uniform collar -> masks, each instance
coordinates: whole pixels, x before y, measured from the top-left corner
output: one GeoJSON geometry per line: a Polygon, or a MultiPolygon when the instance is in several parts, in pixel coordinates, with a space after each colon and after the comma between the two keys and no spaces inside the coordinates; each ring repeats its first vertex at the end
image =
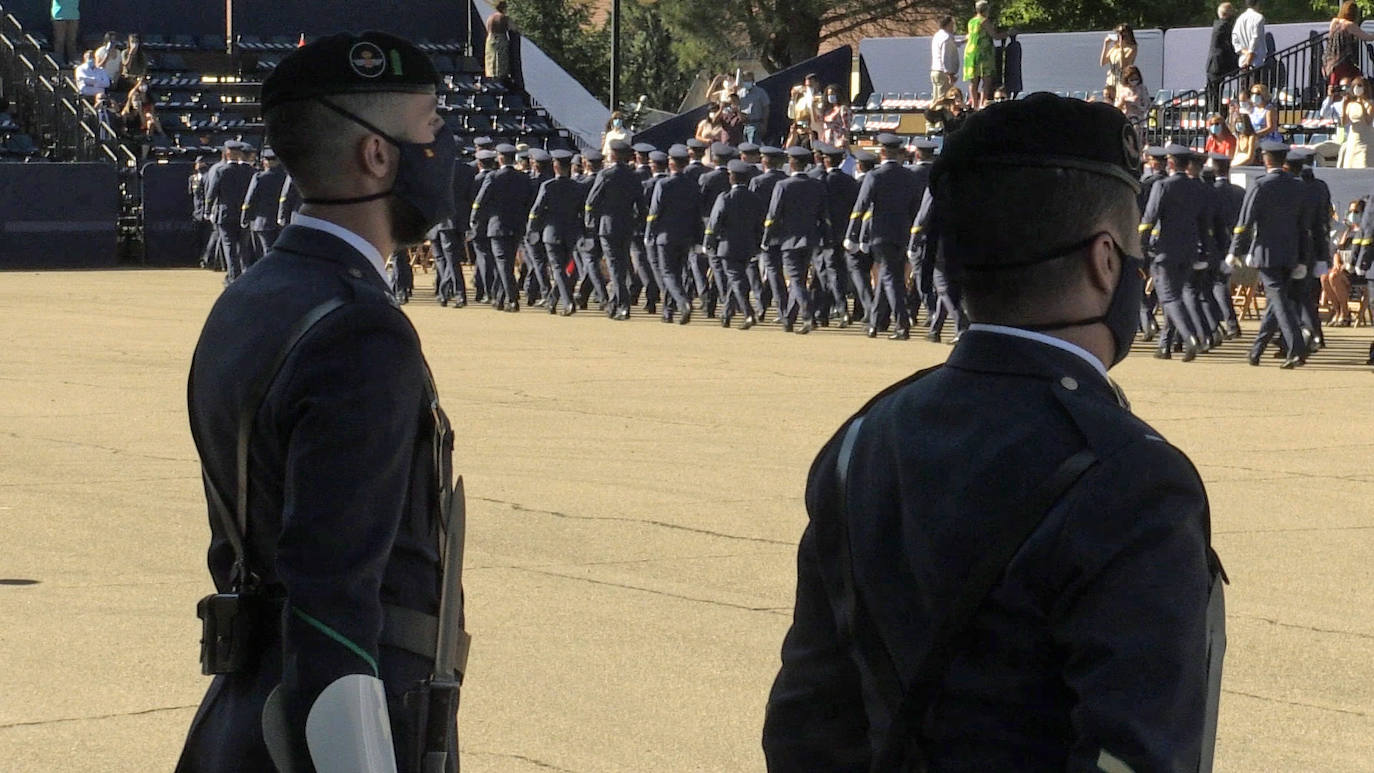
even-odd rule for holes
{"type": "MultiPolygon", "coordinates": [[[[375,246],[352,231],[332,222],[297,212],[292,217],[291,225],[306,229],[310,229],[328,234],[343,242],[365,258],[385,284],[389,287],[390,282],[386,272],[385,261],[379,250],[375,246]]],[[[321,254],[313,252],[308,254],[321,254]]]]}
{"type": "Polygon", "coordinates": [[[1075,355],[1093,367],[1105,381],[1110,381],[1106,367],[1096,356],[1079,346],[1063,339],[1037,332],[1008,326],[979,323],[971,323],[968,330],[979,331],[998,335],[1011,336],[1040,343],[1057,348],[1075,355]]]}
{"type": "Polygon", "coordinates": [[[732,184],[731,188],[732,190],[743,189],[747,187],[746,184],[740,183],[738,184],[732,184]]]}
{"type": "Polygon", "coordinates": [[[1002,326],[974,324],[963,335],[946,362],[949,367],[972,372],[1033,378],[1059,384],[1073,392],[1081,388],[1128,409],[1124,395],[1107,376],[1101,362],[1081,348],[1050,336],[1002,326]]]}

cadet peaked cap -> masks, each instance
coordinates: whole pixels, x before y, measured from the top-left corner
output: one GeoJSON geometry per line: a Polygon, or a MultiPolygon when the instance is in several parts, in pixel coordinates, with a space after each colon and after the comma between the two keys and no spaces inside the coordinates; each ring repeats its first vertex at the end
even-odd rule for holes
{"type": "Polygon", "coordinates": [[[529,150],[528,155],[529,159],[536,163],[548,163],[552,161],[552,156],[545,150],[539,148],[536,148],[529,150]]]}
{"type": "Polygon", "coordinates": [[[940,145],[936,142],[926,138],[918,138],[913,141],[911,145],[915,150],[926,151],[934,151],[939,149],[940,145]]]}
{"type": "Polygon", "coordinates": [[[494,147],[495,143],[491,137],[485,136],[475,138],[473,143],[476,148],[490,148],[494,147]]]}
{"type": "Polygon", "coordinates": [[[1041,92],[1019,100],[991,104],[969,117],[962,128],[945,139],[942,151],[932,171],[930,185],[936,189],[938,181],[952,171],[991,166],[1072,169],[1113,178],[1139,193],[1140,145],[1136,131],[1119,110],[1105,103],[1091,103],[1041,92]]]}
{"type": "Polygon", "coordinates": [[[1168,154],[1165,148],[1156,146],[1148,146],[1145,150],[1145,154],[1153,158],[1165,158],[1168,154]]]}
{"type": "Polygon", "coordinates": [[[789,158],[798,159],[810,159],[812,155],[812,151],[804,146],[796,145],[786,149],[785,153],[789,158]]]}
{"type": "Polygon", "coordinates": [[[626,141],[617,139],[612,141],[609,145],[610,150],[614,152],[627,152],[632,150],[631,145],[626,141]]]}
{"type": "Polygon", "coordinates": [[[694,137],[695,138],[688,139],[685,146],[693,150],[703,150],[707,148],[708,144],[694,137]]]}
{"type": "Polygon", "coordinates": [[[495,150],[498,154],[506,156],[514,156],[519,152],[515,145],[508,143],[502,143],[496,146],[495,150]]]}
{"type": "Polygon", "coordinates": [[[475,158],[479,161],[484,161],[494,159],[497,155],[495,151],[488,148],[481,148],[475,152],[475,158]]]}
{"type": "Polygon", "coordinates": [[[739,159],[733,159],[727,165],[727,169],[730,174],[743,175],[748,174],[754,167],[749,163],[739,159]]]}
{"type": "Polygon", "coordinates": [[[1193,154],[1193,150],[1186,146],[1176,143],[1169,143],[1164,148],[1165,154],[1170,157],[1181,158],[1185,159],[1193,154]]]}
{"type": "Polygon", "coordinates": [[[437,88],[439,76],[428,56],[407,40],[384,32],[368,31],[360,34],[342,33],[321,38],[297,49],[282,60],[266,79],[261,89],[261,104],[265,111],[283,103],[339,94],[396,92],[407,93],[431,93],[437,88]]]}
{"type": "Polygon", "coordinates": [[[550,155],[553,160],[558,161],[568,161],[574,158],[575,154],[571,151],[563,149],[553,150],[550,155]]]}
{"type": "Polygon", "coordinates": [[[1272,154],[1289,154],[1291,149],[1289,145],[1280,141],[1269,140],[1261,143],[1260,148],[1261,152],[1272,154]]]}
{"type": "Polygon", "coordinates": [[[756,144],[748,142],[739,144],[738,149],[741,154],[747,154],[758,153],[760,150],[760,146],[756,144]]]}
{"type": "Polygon", "coordinates": [[[828,144],[818,140],[817,140],[812,143],[811,149],[814,154],[829,155],[835,151],[834,147],[828,144]]]}
{"type": "Polygon", "coordinates": [[[879,159],[877,155],[871,151],[867,150],[860,150],[855,155],[856,161],[863,163],[876,163],[879,159]]]}
{"type": "Polygon", "coordinates": [[[1299,147],[1289,150],[1287,154],[1287,160],[1298,163],[1306,163],[1312,161],[1316,155],[1311,149],[1299,147]]]}
{"type": "Polygon", "coordinates": [[[681,144],[673,144],[666,153],[670,158],[677,159],[689,159],[691,154],[688,147],[681,144]]]}
{"type": "Polygon", "coordinates": [[[599,150],[591,149],[585,152],[582,157],[584,161],[593,162],[599,162],[603,161],[603,155],[599,150]]]}
{"type": "Polygon", "coordinates": [[[737,152],[735,148],[723,142],[715,142],[710,146],[710,151],[713,156],[720,158],[730,158],[736,156],[737,152]]]}
{"type": "Polygon", "coordinates": [[[835,158],[842,158],[848,154],[847,149],[833,146],[826,146],[825,155],[835,158]]]}
{"type": "Polygon", "coordinates": [[[662,164],[666,164],[669,159],[669,155],[662,151],[654,150],[648,154],[651,163],[662,164]]]}
{"type": "Polygon", "coordinates": [[[761,154],[766,157],[779,158],[786,156],[786,152],[780,148],[772,146],[764,146],[760,148],[761,154]]]}
{"type": "Polygon", "coordinates": [[[261,156],[263,159],[272,160],[276,158],[276,154],[274,150],[269,147],[265,147],[261,152],[261,156]]]}
{"type": "Polygon", "coordinates": [[[886,148],[893,149],[900,148],[903,144],[902,138],[894,134],[885,132],[877,135],[876,142],[880,145],[886,148]]]}
{"type": "Polygon", "coordinates": [[[639,142],[632,145],[632,150],[637,153],[648,154],[658,149],[654,145],[644,142],[639,142]]]}

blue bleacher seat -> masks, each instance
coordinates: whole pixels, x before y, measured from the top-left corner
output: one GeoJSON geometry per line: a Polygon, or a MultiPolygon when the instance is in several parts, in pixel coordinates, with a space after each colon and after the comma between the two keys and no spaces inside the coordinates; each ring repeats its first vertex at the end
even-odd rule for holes
{"type": "Polygon", "coordinates": [[[452,58],[446,55],[439,54],[432,56],[433,63],[437,72],[441,74],[452,74],[457,72],[457,67],[452,58]]]}
{"type": "Polygon", "coordinates": [[[861,113],[855,114],[849,128],[850,132],[855,134],[864,132],[868,117],[867,115],[861,113]]]}
{"type": "Polygon", "coordinates": [[[874,92],[870,94],[864,109],[871,111],[875,111],[880,109],[882,96],[880,92],[874,92]]]}

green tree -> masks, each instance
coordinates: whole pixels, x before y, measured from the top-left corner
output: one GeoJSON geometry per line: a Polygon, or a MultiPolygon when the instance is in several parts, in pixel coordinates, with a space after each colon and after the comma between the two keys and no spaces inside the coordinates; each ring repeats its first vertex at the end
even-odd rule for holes
{"type": "Polygon", "coordinates": [[[508,12],[516,28],[592,93],[604,102],[608,99],[609,81],[609,29],[594,26],[591,10],[587,0],[508,0],[508,12]]]}
{"type": "MultiPolygon", "coordinates": [[[[642,3],[635,0],[621,0],[621,101],[632,101],[646,95],[648,106],[674,111],[685,95],[700,67],[700,62],[691,62],[690,39],[675,33],[676,26],[666,19],[658,3],[642,3]]],[[[607,19],[604,32],[609,36],[610,20],[607,19]]]]}

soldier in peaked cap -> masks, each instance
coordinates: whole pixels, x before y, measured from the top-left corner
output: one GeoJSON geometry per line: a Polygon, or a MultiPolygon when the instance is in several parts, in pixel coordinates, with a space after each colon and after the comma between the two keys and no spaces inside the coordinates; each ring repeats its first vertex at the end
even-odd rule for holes
{"type": "Polygon", "coordinates": [[[437,300],[444,306],[451,300],[454,308],[461,308],[467,305],[467,289],[463,266],[467,256],[467,220],[477,189],[474,184],[477,172],[476,168],[460,159],[455,159],[452,184],[455,207],[455,214],[441,222],[436,228],[432,240],[436,262],[437,300]],[[437,270],[441,254],[445,268],[442,273],[437,270]]]}
{"type": "Polygon", "coordinates": [[[496,273],[496,309],[519,312],[519,290],[514,273],[514,266],[518,242],[526,230],[529,207],[532,203],[535,191],[533,182],[529,176],[515,167],[516,147],[504,142],[496,148],[500,167],[485,177],[472,206],[471,225],[474,231],[484,233],[488,239],[496,273]]]}
{"type": "MultiPolygon", "coordinates": [[[[849,275],[846,254],[841,245],[844,226],[858,196],[859,184],[850,174],[845,173],[841,167],[848,153],[842,148],[828,147],[825,156],[825,174],[820,178],[826,187],[826,200],[831,231],[830,238],[822,249],[816,250],[813,268],[825,292],[817,300],[817,314],[821,325],[827,325],[832,315],[837,318],[839,327],[846,327],[853,321],[848,306],[849,275]]],[[[871,300],[871,289],[867,292],[871,300]]]]}
{"type": "Polygon", "coordinates": [[[734,313],[738,312],[746,315],[740,329],[750,329],[757,321],[750,295],[750,288],[746,268],[756,254],[763,232],[764,205],[757,195],[750,191],[747,184],[752,166],[742,159],[728,161],[727,169],[732,186],[715,200],[706,226],[704,246],[708,254],[719,263],[727,281],[728,292],[721,318],[722,327],[729,327],[734,313]]]}
{"type": "MultiPolygon", "coordinates": [[[[909,339],[911,321],[908,314],[906,298],[906,249],[910,240],[910,230],[921,205],[923,192],[917,175],[903,165],[903,140],[895,135],[884,133],[876,137],[882,148],[882,163],[864,178],[854,208],[849,217],[844,245],[846,250],[856,250],[865,245],[871,250],[879,266],[878,291],[886,295],[895,330],[891,338],[895,340],[909,339]]],[[[874,315],[867,320],[867,333],[870,338],[877,336],[878,321],[874,315]]]]}
{"type": "Polygon", "coordinates": [[[639,142],[632,145],[632,149],[635,155],[635,172],[641,181],[649,179],[652,175],[650,164],[650,154],[658,149],[651,144],[644,142],[639,142]]]}
{"type": "Polygon", "coordinates": [[[629,320],[631,301],[629,282],[630,262],[629,245],[635,230],[635,206],[641,191],[640,181],[630,166],[631,146],[621,139],[610,143],[614,158],[598,175],[590,191],[585,208],[588,226],[598,229],[601,247],[610,275],[611,308],[607,310],[610,317],[619,320],[629,320]]]}
{"type": "Polygon", "coordinates": [[[1215,198],[1200,179],[1188,176],[1187,168],[1193,153],[1188,147],[1172,143],[1165,148],[1170,176],[1154,184],[1137,230],[1147,244],[1152,259],[1149,269],[1154,281],[1154,288],[1165,314],[1166,322],[1155,357],[1169,360],[1173,343],[1182,341],[1184,362],[1192,361],[1203,348],[1206,331],[1199,330],[1188,309],[1185,287],[1201,255],[1200,246],[1213,242],[1211,210],[1215,198]]]}
{"type": "Polygon", "coordinates": [[[562,302],[562,316],[569,316],[575,312],[576,304],[567,270],[568,263],[575,260],[576,243],[583,230],[582,218],[584,205],[579,186],[571,177],[573,153],[565,150],[556,150],[551,155],[555,176],[542,184],[529,213],[529,232],[539,236],[558,299],[550,298],[547,305],[550,315],[558,311],[558,301],[562,302]]]}
{"type": "MultiPolygon", "coordinates": [[[[1140,212],[1145,210],[1154,186],[1167,178],[1167,154],[1164,148],[1159,146],[1149,146],[1143,150],[1145,169],[1141,179],[1141,189],[1137,198],[1140,212]]],[[[1152,289],[1147,289],[1141,309],[1140,329],[1146,342],[1152,341],[1158,332],[1158,326],[1155,320],[1155,311],[1158,305],[1156,292],[1152,289]]],[[[1142,235],[1141,244],[1142,254],[1148,265],[1152,257],[1149,251],[1148,235],[1142,235]]]]}
{"type": "MultiPolygon", "coordinates": [[[[1232,158],[1224,154],[1214,153],[1209,156],[1209,166],[1215,177],[1212,187],[1215,198],[1215,210],[1218,227],[1214,227],[1215,253],[1221,256],[1227,254],[1232,234],[1231,230],[1238,219],[1245,196],[1245,189],[1230,182],[1229,175],[1232,158]]],[[[1224,265],[1221,259],[1211,261],[1209,276],[1212,295],[1210,306],[1215,319],[1223,326],[1222,336],[1228,340],[1239,337],[1241,330],[1232,303],[1227,274],[1232,268],[1224,265]]]]}
{"type": "Polygon", "coordinates": [[[964,275],[965,300],[974,322],[943,366],[923,371],[880,393],[837,431],[811,466],[805,500],[810,520],[799,545],[796,608],[764,719],[763,744],[769,770],[1197,770],[1211,767],[1224,628],[1220,566],[1209,544],[1209,516],[1203,483],[1185,455],[1131,413],[1106,371],[1130,352],[1143,280],[1135,257],[1139,153],[1135,131],[1112,106],[1037,94],[984,108],[948,140],[930,181],[964,275]],[[987,228],[987,209],[1005,214],[1001,228],[987,228]]]}
{"type": "Polygon", "coordinates": [[[484,225],[476,222],[471,218],[472,206],[487,177],[498,168],[498,156],[492,148],[480,148],[474,154],[474,162],[477,166],[468,197],[468,213],[458,213],[455,217],[467,217],[468,235],[472,245],[475,259],[478,288],[477,293],[478,301],[491,305],[495,305],[497,290],[500,281],[497,277],[496,264],[491,251],[491,244],[484,225]]]}
{"type": "Polygon", "coordinates": [[[645,267],[649,274],[643,278],[647,296],[645,310],[647,314],[657,313],[659,300],[667,301],[667,292],[663,285],[663,266],[661,252],[656,242],[645,238],[645,228],[652,203],[655,190],[659,181],[669,176],[669,154],[656,150],[648,154],[650,165],[651,177],[642,183],[642,195],[637,204],[637,220],[642,225],[636,237],[645,267]]]}
{"type": "Polygon", "coordinates": [[[266,255],[280,231],[277,220],[281,191],[286,179],[285,169],[281,167],[273,150],[269,147],[262,151],[263,169],[254,174],[244,197],[240,226],[252,235],[252,262],[256,262],[266,255]]]}
{"type": "MultiPolygon", "coordinates": [[[[935,284],[936,250],[928,250],[921,231],[918,213],[918,221],[912,225],[912,238],[908,248],[908,256],[912,263],[912,272],[915,278],[915,289],[918,295],[917,301],[925,307],[929,317],[934,317],[938,312],[937,304],[941,302],[935,284]]],[[[938,147],[936,143],[924,138],[919,138],[912,143],[914,154],[914,162],[908,166],[917,176],[923,195],[927,188],[930,174],[938,147]]],[[[915,302],[908,300],[909,305],[915,302]]]]}
{"type": "Polygon", "coordinates": [[[1321,294],[1321,276],[1329,271],[1332,248],[1330,241],[1331,222],[1335,214],[1328,185],[1316,176],[1311,164],[1316,154],[1309,148],[1295,148],[1289,152],[1285,165],[1286,169],[1303,183],[1308,206],[1307,219],[1303,224],[1304,231],[1311,244],[1305,262],[1306,276],[1296,280],[1295,294],[1298,300],[1301,325],[1313,335],[1312,346],[1324,348],[1325,342],[1321,327],[1321,317],[1318,310],[1321,294]]]}
{"type": "Polygon", "coordinates": [[[584,211],[584,223],[583,236],[577,243],[578,279],[576,294],[579,309],[586,309],[589,298],[593,298],[604,312],[608,305],[608,294],[605,276],[602,267],[602,253],[597,229],[587,222],[585,214],[586,201],[599,173],[604,167],[603,155],[600,150],[590,149],[583,154],[583,170],[578,180],[584,211]]]}
{"type": "Polygon", "coordinates": [[[790,176],[775,185],[764,223],[763,245],[779,250],[787,280],[789,295],[786,308],[781,308],[781,318],[785,331],[792,332],[795,320],[800,318],[803,324],[796,332],[807,335],[814,327],[812,312],[813,304],[807,284],[807,275],[811,267],[813,252],[828,243],[831,238],[831,229],[826,204],[826,186],[805,172],[812,151],[804,147],[795,146],[788,149],[790,176]]]}
{"type": "Polygon", "coordinates": [[[660,293],[658,274],[651,252],[644,239],[645,223],[652,194],[654,175],[652,160],[656,154],[662,155],[653,145],[641,142],[632,146],[636,156],[637,165],[635,172],[640,184],[641,195],[635,200],[634,215],[635,231],[630,243],[630,254],[633,272],[633,283],[631,287],[632,303],[637,303],[640,290],[645,294],[645,312],[652,314],[656,312],[660,293]]]}
{"type": "Polygon", "coordinates": [[[246,144],[235,140],[224,142],[223,160],[211,167],[205,178],[206,209],[215,228],[215,238],[220,247],[222,259],[226,267],[226,284],[235,281],[246,267],[243,255],[245,248],[241,217],[244,200],[255,173],[254,169],[246,160],[246,144]]]}
{"type": "Polygon", "coordinates": [[[668,152],[672,174],[656,182],[647,219],[645,238],[655,245],[662,268],[662,282],[665,294],[663,313],[663,322],[671,322],[675,311],[678,315],[678,323],[684,325],[690,322],[692,307],[681,282],[685,260],[695,246],[700,245],[703,226],[700,211],[701,204],[699,187],[685,172],[689,156],[684,147],[675,145],[668,152]]]}
{"type": "Polygon", "coordinates": [[[419,770],[423,753],[449,772],[457,770],[455,716],[442,708],[432,679],[462,679],[459,673],[435,674],[436,654],[462,662],[459,650],[435,653],[434,629],[450,626],[462,603],[444,591],[441,530],[450,522],[452,439],[415,331],[388,292],[383,258],[403,245],[419,243],[432,226],[453,213],[451,175],[457,148],[436,110],[437,75],[427,56],[405,40],[380,32],[326,36],[289,54],[267,79],[261,91],[267,138],[301,190],[304,204],[262,261],[224,292],[208,315],[191,366],[187,396],[192,434],[201,460],[211,529],[208,563],[218,593],[201,601],[206,626],[201,668],[216,677],[190,726],[178,771],[419,770]]]}

